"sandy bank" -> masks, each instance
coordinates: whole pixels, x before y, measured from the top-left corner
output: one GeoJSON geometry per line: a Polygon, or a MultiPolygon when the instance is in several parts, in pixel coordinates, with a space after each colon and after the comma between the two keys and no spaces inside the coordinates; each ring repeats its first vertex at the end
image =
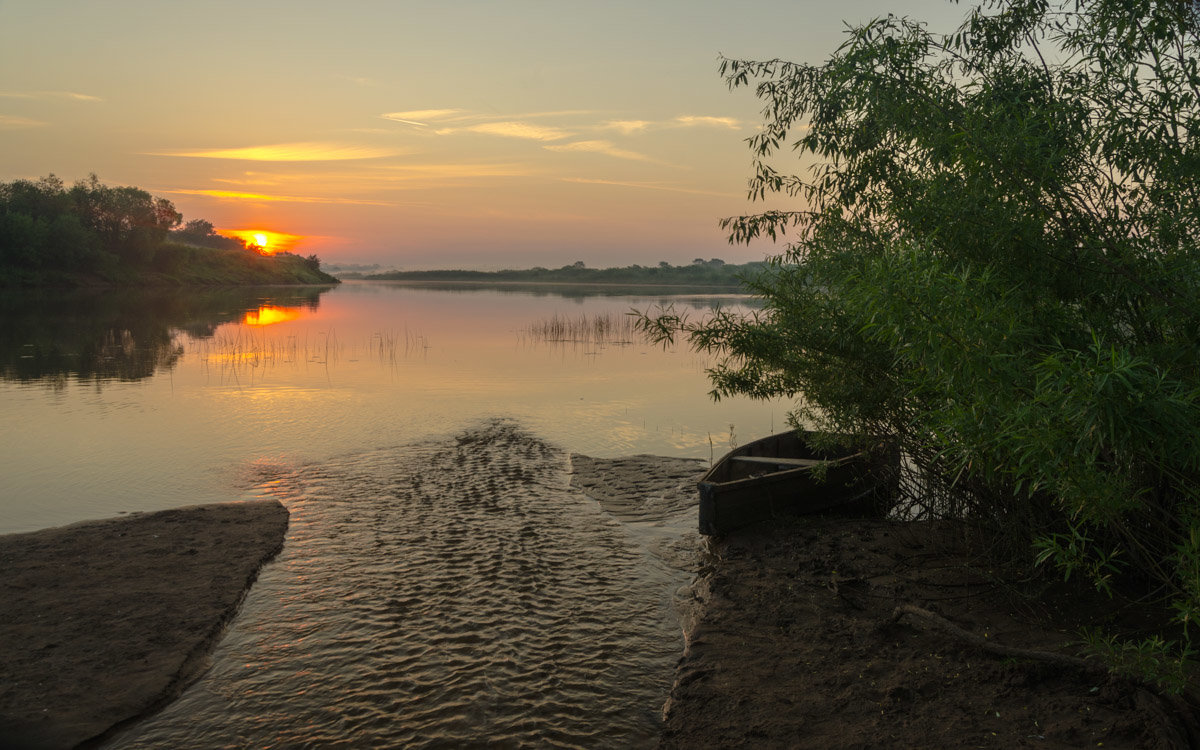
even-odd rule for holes
{"type": "Polygon", "coordinates": [[[206,656],[262,566],[282,548],[289,512],[275,500],[175,509],[0,537],[0,710],[0,747],[68,748],[105,734],[114,726],[162,706],[204,670],[206,656]]]}

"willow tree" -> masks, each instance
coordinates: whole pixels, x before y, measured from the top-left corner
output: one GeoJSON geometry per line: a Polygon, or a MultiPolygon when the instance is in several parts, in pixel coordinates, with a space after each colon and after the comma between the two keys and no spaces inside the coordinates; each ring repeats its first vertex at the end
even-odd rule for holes
{"type": "Polygon", "coordinates": [[[683,331],[695,346],[724,355],[711,374],[717,395],[804,395],[802,419],[834,433],[896,436],[919,470],[922,510],[966,518],[986,526],[1016,560],[1051,562],[1106,589],[1117,579],[1149,582],[1143,591],[1173,604],[1185,638],[1200,609],[1200,154],[1200,44],[1196,3],[1154,0],[996,0],[973,10],[952,35],[934,34],[917,21],[889,16],[854,29],[824,64],[723,59],[720,69],[731,88],[752,87],[764,105],[762,130],[748,141],[755,158],[750,197],[784,208],[724,221],[734,243],[767,236],[783,244],[769,271],[751,283],[766,308],[750,318],[724,313],[697,322],[664,317],[647,323],[665,337],[683,331]]]}

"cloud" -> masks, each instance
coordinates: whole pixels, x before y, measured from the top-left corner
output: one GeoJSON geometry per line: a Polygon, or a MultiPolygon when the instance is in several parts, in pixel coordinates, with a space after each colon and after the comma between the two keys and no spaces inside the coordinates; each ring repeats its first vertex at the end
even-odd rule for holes
{"type": "MultiPolygon", "coordinates": [[[[436,127],[432,132],[441,136],[471,133],[539,141],[559,141],[588,132],[616,132],[624,136],[631,136],[647,132],[683,128],[710,127],[738,130],[744,126],[737,118],[700,115],[680,115],[669,120],[611,119],[600,122],[580,123],[579,117],[599,114],[594,110],[565,110],[532,112],[514,115],[495,115],[450,108],[400,111],[382,114],[383,119],[423,128],[436,127]],[[535,121],[557,118],[573,118],[574,125],[541,124],[535,121]]],[[[591,151],[629,160],[650,161],[654,159],[632,151],[619,149],[607,141],[583,141],[581,145],[569,144],[558,150],[591,151]]]]}
{"type": "Polygon", "coordinates": [[[742,128],[740,121],[735,118],[725,117],[683,115],[675,118],[674,122],[686,127],[706,126],[707,127],[720,127],[735,130],[742,128]]]}
{"type": "Polygon", "coordinates": [[[460,109],[427,109],[423,110],[413,110],[380,114],[381,118],[397,122],[423,127],[429,127],[425,120],[442,120],[462,112],[460,109]]]}
{"type": "Polygon", "coordinates": [[[650,183],[583,178],[560,178],[561,181],[579,184],[591,184],[633,188],[638,189],[663,191],[690,194],[737,198],[738,194],[681,187],[659,183],[650,183]]]}
{"type": "Polygon", "coordinates": [[[529,176],[535,171],[524,165],[509,163],[450,163],[446,164],[434,163],[428,164],[406,164],[388,165],[386,169],[397,174],[392,177],[399,179],[410,179],[414,177],[466,178],[477,177],[498,177],[529,176]]]}
{"type": "Polygon", "coordinates": [[[479,124],[456,128],[446,128],[435,131],[440,135],[462,132],[478,133],[513,138],[541,141],[550,141],[559,140],[570,137],[573,133],[557,127],[537,125],[518,121],[500,121],[479,124]]]}
{"type": "Polygon", "coordinates": [[[7,130],[25,129],[43,127],[49,123],[23,117],[6,115],[0,114],[0,129],[7,130]]]}
{"type": "Polygon", "coordinates": [[[438,124],[444,126],[435,133],[442,135],[461,133],[480,133],[537,140],[553,140],[571,135],[564,130],[550,126],[533,125],[526,121],[548,118],[571,117],[596,114],[594,110],[560,110],[531,112],[518,114],[486,114],[454,108],[401,111],[381,114],[381,118],[396,122],[423,128],[438,124]],[[550,138],[549,133],[560,134],[550,138]]]}
{"type": "Polygon", "coordinates": [[[342,198],[327,198],[312,196],[299,196],[273,195],[236,191],[218,190],[177,189],[156,191],[171,194],[194,195],[227,200],[263,202],[288,202],[348,205],[391,206],[396,205],[388,202],[342,198]]]}
{"type": "Polygon", "coordinates": [[[681,115],[669,120],[656,121],[640,120],[610,120],[599,125],[600,129],[617,131],[626,136],[649,131],[687,127],[716,127],[735,130],[742,129],[742,124],[737,118],[693,115],[681,115]]]}
{"type": "Polygon", "coordinates": [[[312,185],[320,185],[323,193],[362,194],[366,191],[418,187],[476,179],[504,177],[523,177],[535,174],[534,170],[525,165],[507,162],[422,163],[391,162],[372,165],[368,170],[356,165],[348,165],[344,170],[294,171],[289,167],[287,172],[246,171],[225,177],[215,177],[211,180],[231,189],[251,193],[264,190],[286,191],[291,190],[307,191],[312,185]]]}
{"type": "Polygon", "coordinates": [[[9,98],[37,100],[54,99],[67,99],[75,101],[92,102],[99,102],[104,100],[99,97],[70,91],[36,91],[26,92],[0,91],[0,98],[9,98]]]}
{"type": "Polygon", "coordinates": [[[292,143],[225,149],[212,149],[154,153],[149,155],[277,162],[335,161],[379,158],[398,155],[406,152],[394,149],[383,149],[345,144],[310,142],[292,143]]]}
{"type": "Polygon", "coordinates": [[[624,135],[629,135],[639,132],[643,132],[653,125],[652,121],[640,120],[611,120],[604,123],[600,126],[603,129],[616,130],[620,132],[624,135]]]}
{"type": "Polygon", "coordinates": [[[597,153],[623,159],[660,163],[654,159],[643,154],[619,148],[610,142],[603,140],[590,140],[558,145],[551,145],[545,146],[546,149],[558,152],[580,152],[597,153]]]}

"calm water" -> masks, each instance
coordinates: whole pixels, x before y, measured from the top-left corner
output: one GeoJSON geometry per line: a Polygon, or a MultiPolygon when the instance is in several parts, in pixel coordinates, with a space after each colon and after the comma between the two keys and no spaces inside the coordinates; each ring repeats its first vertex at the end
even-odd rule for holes
{"type": "Polygon", "coordinates": [[[539,325],[621,320],[626,311],[674,301],[677,310],[739,304],[738,298],[567,295],[552,293],[435,290],[353,281],[329,291],[251,290],[202,294],[15,296],[0,298],[0,399],[8,427],[0,438],[0,532],[22,531],[133,511],[264,496],[278,497],[292,513],[285,549],[263,572],[204,676],[170,707],[113,740],[116,747],[497,746],[625,747],[654,745],[660,710],[679,651],[679,591],[688,584],[697,542],[693,509],[667,510],[634,521],[613,516],[569,484],[572,452],[607,458],[642,453],[707,459],[735,441],[782,428],[783,405],[707,399],[706,362],[685,350],[663,351],[617,331],[602,340],[568,330],[565,341],[547,341],[539,325]]]}

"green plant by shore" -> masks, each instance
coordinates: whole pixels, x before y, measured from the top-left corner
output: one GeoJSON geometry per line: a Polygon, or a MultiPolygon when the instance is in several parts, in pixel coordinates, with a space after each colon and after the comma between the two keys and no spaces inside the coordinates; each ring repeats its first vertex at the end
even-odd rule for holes
{"type": "Polygon", "coordinates": [[[0,184],[0,286],[178,285],[335,284],[338,280],[320,270],[320,261],[315,255],[304,258],[286,252],[265,256],[214,232],[210,222],[194,219],[178,230],[182,217],[171,202],[134,187],[112,187],[104,185],[94,175],[67,188],[61,180],[51,175],[35,181],[21,180],[0,184]]]}
{"type": "Polygon", "coordinates": [[[724,59],[720,68],[730,88],[753,86],[763,103],[763,129],[748,141],[756,159],[751,198],[797,200],[799,207],[727,219],[731,242],[766,237],[788,241],[773,266],[751,284],[766,308],[750,317],[721,312],[697,322],[670,314],[642,320],[661,339],[683,334],[696,348],[725,356],[711,374],[717,393],[769,397],[804,393],[807,408],[796,417],[836,433],[897,436],[912,464],[915,512],[962,519],[976,529],[995,555],[1020,570],[1039,565],[1173,615],[1159,623],[1165,636],[1123,645],[1092,633],[1088,641],[1109,657],[1114,669],[1161,674],[1160,684],[1178,690],[1200,616],[1200,155],[1200,10],[1189,2],[987,0],[951,35],[935,35],[917,21],[889,16],[849,30],[844,44],[822,65],[724,59]],[[799,156],[807,177],[779,170],[786,153],[799,156]]]}

